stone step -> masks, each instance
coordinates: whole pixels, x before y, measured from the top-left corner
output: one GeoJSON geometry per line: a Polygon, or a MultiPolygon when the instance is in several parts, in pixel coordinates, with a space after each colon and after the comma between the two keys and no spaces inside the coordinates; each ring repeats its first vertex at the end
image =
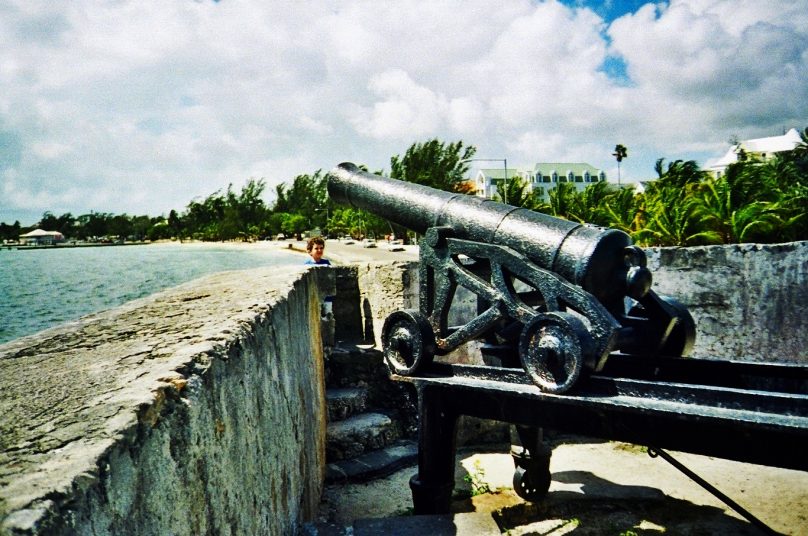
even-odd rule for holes
{"type": "Polygon", "coordinates": [[[326,459],[328,463],[356,457],[366,452],[385,447],[401,437],[402,433],[402,427],[400,423],[381,413],[362,413],[341,421],[332,422],[328,424],[326,434],[326,459]]]}
{"type": "Polygon", "coordinates": [[[480,512],[464,512],[454,514],[403,516],[397,517],[370,519],[361,519],[354,521],[353,526],[341,526],[336,524],[322,523],[310,523],[303,526],[300,534],[307,536],[378,536],[382,535],[411,536],[499,535],[501,531],[490,513],[480,512]]]}
{"type": "Polygon", "coordinates": [[[330,388],[326,389],[326,397],[328,422],[334,422],[344,420],[353,415],[361,413],[366,410],[367,398],[367,388],[363,387],[348,387],[346,388],[330,388]]]}
{"type": "Polygon", "coordinates": [[[366,482],[370,480],[387,476],[406,466],[416,464],[418,452],[417,442],[410,440],[399,440],[384,448],[367,452],[355,458],[336,461],[326,465],[325,484],[340,484],[366,482]]]}
{"type": "Polygon", "coordinates": [[[376,382],[386,380],[390,374],[384,362],[382,353],[374,348],[351,347],[335,347],[330,353],[326,363],[326,387],[343,387],[372,384],[376,382]]]}

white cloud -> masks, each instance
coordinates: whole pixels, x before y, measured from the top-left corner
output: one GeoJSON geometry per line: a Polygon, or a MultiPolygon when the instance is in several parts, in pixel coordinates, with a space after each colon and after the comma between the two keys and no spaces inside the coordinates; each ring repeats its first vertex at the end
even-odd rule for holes
{"type": "Polygon", "coordinates": [[[572,9],[555,0],[448,1],[266,3],[249,0],[144,3],[128,0],[102,4],[85,0],[65,3],[25,0],[5,0],[0,11],[0,187],[6,193],[0,201],[0,221],[8,221],[10,214],[26,214],[23,223],[32,223],[46,210],[84,213],[91,210],[155,215],[183,209],[190,200],[254,178],[265,178],[271,191],[280,182],[352,159],[378,170],[412,143],[434,137],[478,146],[478,155],[527,164],[546,159],[586,161],[608,170],[615,166],[611,153],[616,142],[629,146],[630,156],[622,165],[623,176],[638,179],[653,175],[653,163],[658,157],[704,159],[721,151],[730,135],[757,137],[779,133],[780,127],[806,126],[808,23],[806,0],[678,0],[646,6],[609,24],[588,9],[572,9]],[[608,53],[624,60],[631,83],[612,80],[601,70],[608,53]]]}
{"type": "MultiPolygon", "coordinates": [[[[613,41],[613,50],[626,58],[631,76],[637,85],[633,93],[642,107],[687,113],[694,119],[683,124],[699,135],[718,129],[735,128],[745,132],[779,126],[786,120],[792,127],[794,122],[805,120],[804,102],[808,96],[808,79],[805,74],[807,68],[805,51],[808,47],[808,21],[805,2],[776,2],[732,1],[706,2],[702,0],[675,0],[658,14],[653,5],[646,5],[634,15],[628,15],[612,23],[609,33],[613,41]]],[[[674,131],[666,133],[669,139],[674,131]]]]}

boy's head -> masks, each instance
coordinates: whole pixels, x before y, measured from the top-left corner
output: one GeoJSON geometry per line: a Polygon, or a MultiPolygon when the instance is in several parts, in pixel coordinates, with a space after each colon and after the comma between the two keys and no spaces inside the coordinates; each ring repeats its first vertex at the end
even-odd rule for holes
{"type": "Polygon", "coordinates": [[[325,243],[322,237],[317,236],[309,239],[307,243],[307,251],[310,255],[315,261],[319,261],[322,257],[324,252],[324,247],[325,243]]]}

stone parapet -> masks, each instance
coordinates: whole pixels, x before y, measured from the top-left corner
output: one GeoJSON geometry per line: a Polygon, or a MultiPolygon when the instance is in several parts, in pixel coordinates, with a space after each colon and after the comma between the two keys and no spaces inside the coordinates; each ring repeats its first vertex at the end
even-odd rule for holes
{"type": "MultiPolygon", "coordinates": [[[[678,248],[646,248],[648,263],[654,278],[653,288],[658,294],[670,295],[688,307],[697,324],[697,340],[692,356],[759,361],[807,362],[808,358],[808,272],[808,241],[780,244],[749,244],[678,248]]],[[[362,316],[365,338],[380,345],[381,328],[387,315],[395,309],[405,307],[417,308],[419,291],[417,263],[359,263],[354,266],[359,282],[357,290],[363,305],[362,316]]],[[[468,320],[476,314],[476,300],[468,291],[459,287],[450,316],[450,324],[455,318],[468,320]]],[[[455,361],[475,362],[473,347],[469,352],[460,349],[450,357],[455,361]]]]}
{"type": "Polygon", "coordinates": [[[657,293],[670,295],[687,306],[696,321],[697,339],[693,356],[758,361],[808,362],[808,241],[779,244],[748,244],[678,248],[647,248],[649,267],[654,275],[654,289],[657,293]]]}
{"type": "Polygon", "coordinates": [[[272,267],[246,271],[221,273],[0,346],[0,534],[289,534],[316,513],[325,468],[325,406],[320,312],[323,296],[335,292],[327,271],[272,267]]]}

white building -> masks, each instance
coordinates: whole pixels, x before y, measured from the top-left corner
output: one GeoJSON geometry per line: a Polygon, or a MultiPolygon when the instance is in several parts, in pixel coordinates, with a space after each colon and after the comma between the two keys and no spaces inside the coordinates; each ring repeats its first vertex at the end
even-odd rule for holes
{"type": "Polygon", "coordinates": [[[799,132],[794,127],[783,135],[746,140],[731,146],[724,156],[705,166],[704,170],[710,173],[716,178],[721,176],[729,165],[738,162],[741,155],[745,155],[747,159],[753,159],[764,161],[774,158],[779,153],[791,151],[802,142],[799,132]]]}
{"type": "Polygon", "coordinates": [[[607,181],[605,172],[586,163],[536,163],[532,169],[508,168],[492,168],[480,169],[472,181],[476,195],[492,199],[497,193],[497,188],[507,179],[509,180],[516,176],[520,177],[527,185],[529,192],[540,190],[545,201],[549,199],[548,192],[561,183],[572,183],[579,192],[583,190],[592,183],[607,181]]]}
{"type": "Polygon", "coordinates": [[[36,229],[28,233],[20,235],[19,239],[21,243],[29,245],[51,245],[65,240],[64,236],[59,231],[45,231],[41,229],[36,229]]]}

